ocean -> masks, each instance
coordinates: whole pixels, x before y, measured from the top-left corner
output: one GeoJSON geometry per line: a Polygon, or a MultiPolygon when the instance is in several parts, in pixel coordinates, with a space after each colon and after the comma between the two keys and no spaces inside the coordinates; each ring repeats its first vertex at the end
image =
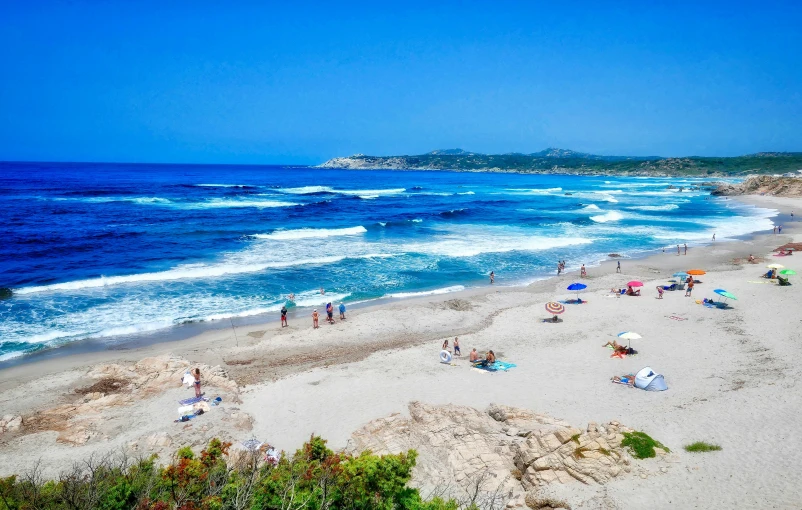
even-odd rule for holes
{"type": "Polygon", "coordinates": [[[327,302],[351,304],[387,297],[399,298],[444,293],[487,284],[489,271],[495,271],[497,285],[521,285],[556,273],[557,260],[566,259],[569,271],[584,264],[590,268],[615,252],[630,257],[681,243],[691,246],[709,242],[715,231],[718,241],[772,228],[775,211],[746,206],[693,188],[702,180],[674,178],[626,178],[488,173],[324,170],[304,167],[22,163],[0,163],[0,215],[4,229],[0,252],[0,286],[12,290],[11,297],[0,300],[0,361],[89,339],[113,346],[130,338],[199,323],[258,316],[274,319],[290,293],[295,295],[294,307],[322,306],[327,302]]]}

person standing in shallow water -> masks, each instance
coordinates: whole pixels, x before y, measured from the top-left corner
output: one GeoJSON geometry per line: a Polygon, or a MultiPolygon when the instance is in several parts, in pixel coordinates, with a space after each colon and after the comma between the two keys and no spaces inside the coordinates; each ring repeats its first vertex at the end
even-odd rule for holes
{"type": "Polygon", "coordinates": [[[495,274],[494,276],[494,271],[491,271],[489,275],[490,279],[490,284],[494,284],[495,274]]]}
{"type": "Polygon", "coordinates": [[[587,275],[586,269],[584,264],[582,264],[581,269],[580,277],[586,277],[587,275]]]}

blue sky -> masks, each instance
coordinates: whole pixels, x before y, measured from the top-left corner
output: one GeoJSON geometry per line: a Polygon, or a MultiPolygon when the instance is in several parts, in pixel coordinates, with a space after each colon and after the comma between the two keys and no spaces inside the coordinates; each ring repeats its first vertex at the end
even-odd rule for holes
{"type": "Polygon", "coordinates": [[[569,2],[436,2],[315,3],[311,2],[38,2],[34,0],[0,4],[0,160],[315,164],[331,157],[359,152],[378,155],[423,153],[433,149],[458,147],[486,153],[533,152],[549,146],[615,155],[735,155],[767,150],[802,151],[802,2],[569,2]]]}

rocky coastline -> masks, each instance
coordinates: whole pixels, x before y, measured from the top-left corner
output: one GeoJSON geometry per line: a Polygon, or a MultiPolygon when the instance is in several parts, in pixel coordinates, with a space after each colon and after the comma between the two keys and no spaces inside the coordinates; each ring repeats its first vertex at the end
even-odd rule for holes
{"type": "Polygon", "coordinates": [[[740,183],[718,183],[716,188],[710,194],[718,196],[762,195],[785,197],[802,197],[802,178],[798,177],[758,176],[752,176],[740,183]]]}

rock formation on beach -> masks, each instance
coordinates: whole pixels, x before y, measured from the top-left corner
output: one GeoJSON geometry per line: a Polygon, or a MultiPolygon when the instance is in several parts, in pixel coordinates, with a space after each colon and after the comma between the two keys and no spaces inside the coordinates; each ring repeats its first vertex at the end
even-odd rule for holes
{"type": "Polygon", "coordinates": [[[583,431],[564,421],[528,410],[493,404],[485,412],[464,406],[450,405],[436,406],[413,401],[409,406],[410,418],[397,414],[372,421],[353,434],[346,449],[350,454],[367,450],[380,454],[398,453],[414,448],[418,453],[418,461],[412,483],[421,488],[422,493],[444,494],[459,499],[478,492],[482,501],[497,500],[508,501],[507,507],[523,507],[526,500],[535,498],[542,490],[570,484],[599,485],[616,478],[624,477],[635,471],[648,477],[648,471],[636,465],[627,450],[621,447],[622,433],[632,431],[616,422],[599,425],[590,422],[583,431]]]}
{"type": "Polygon", "coordinates": [[[730,196],[755,194],[788,197],[802,197],[802,177],[755,176],[748,178],[741,183],[735,184],[719,183],[716,189],[712,191],[711,195],[724,196],[730,196]]]}

